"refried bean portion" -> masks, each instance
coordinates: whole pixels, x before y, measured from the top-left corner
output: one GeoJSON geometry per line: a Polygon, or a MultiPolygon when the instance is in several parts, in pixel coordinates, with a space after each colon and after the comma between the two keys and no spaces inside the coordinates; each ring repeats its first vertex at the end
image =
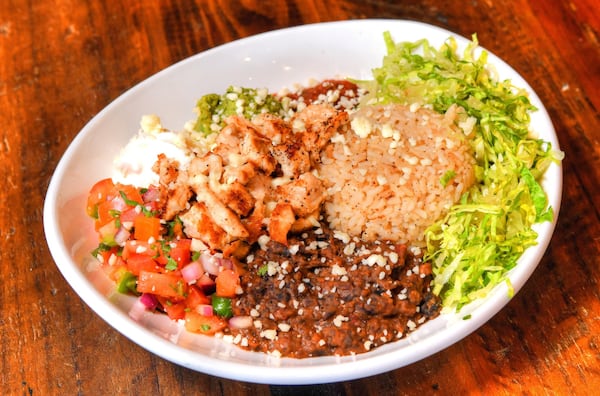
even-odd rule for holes
{"type": "Polygon", "coordinates": [[[233,301],[234,316],[252,317],[252,326],[240,329],[230,328],[234,342],[250,350],[297,358],[331,355],[346,355],[362,353],[381,345],[402,338],[420,324],[439,315],[440,303],[429,287],[432,276],[430,263],[422,263],[420,254],[414,254],[406,246],[384,241],[366,243],[322,226],[300,235],[290,237],[288,246],[272,241],[262,241],[262,246],[248,256],[247,271],[241,278],[243,288],[246,292],[233,301]]]}

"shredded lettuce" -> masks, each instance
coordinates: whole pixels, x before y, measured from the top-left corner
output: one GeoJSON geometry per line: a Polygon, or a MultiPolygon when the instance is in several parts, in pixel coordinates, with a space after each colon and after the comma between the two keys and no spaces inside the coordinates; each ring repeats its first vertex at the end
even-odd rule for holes
{"type": "MultiPolygon", "coordinates": [[[[527,248],[536,244],[537,236],[531,225],[554,218],[545,193],[539,182],[551,162],[560,160],[562,153],[554,152],[550,143],[530,137],[530,113],[537,109],[530,103],[526,90],[513,86],[510,80],[498,81],[495,77],[495,71],[487,62],[488,54],[482,50],[476,57],[477,39],[475,34],[461,56],[458,52],[456,40],[450,36],[439,49],[432,47],[426,39],[413,42],[395,42],[387,31],[384,35],[387,51],[381,67],[373,70],[373,80],[358,82],[369,91],[368,103],[398,103],[430,106],[437,112],[444,113],[454,104],[461,106],[469,117],[475,117],[474,135],[470,139],[476,161],[474,186],[451,208],[446,216],[429,227],[426,232],[427,247],[424,259],[432,262],[434,273],[433,292],[440,296],[445,310],[458,310],[465,305],[484,296],[498,284],[504,282],[513,290],[507,275],[527,248]]],[[[451,173],[440,182],[447,183],[451,173]]]]}

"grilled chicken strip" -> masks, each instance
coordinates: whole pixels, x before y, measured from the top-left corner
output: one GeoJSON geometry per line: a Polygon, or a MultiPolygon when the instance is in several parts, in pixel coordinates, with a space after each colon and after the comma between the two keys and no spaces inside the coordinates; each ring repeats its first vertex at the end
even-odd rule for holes
{"type": "Polygon", "coordinates": [[[228,117],[225,126],[216,138],[214,148],[203,155],[193,158],[186,169],[179,169],[178,163],[163,156],[159,158],[154,167],[160,178],[161,195],[164,199],[164,218],[171,219],[178,215],[183,223],[186,234],[203,241],[213,250],[228,255],[242,254],[249,245],[257,241],[260,235],[268,235],[276,241],[286,245],[288,232],[298,232],[314,226],[326,194],[323,182],[311,172],[321,150],[325,148],[333,135],[346,125],[348,120],[348,114],[325,105],[310,105],[288,122],[270,115],[261,115],[250,121],[238,116],[228,117]]]}

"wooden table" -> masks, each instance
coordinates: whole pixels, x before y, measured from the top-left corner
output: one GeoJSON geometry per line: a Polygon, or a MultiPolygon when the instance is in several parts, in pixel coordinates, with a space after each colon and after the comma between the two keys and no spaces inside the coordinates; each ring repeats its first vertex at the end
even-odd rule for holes
{"type": "Polygon", "coordinates": [[[352,395],[409,394],[584,394],[600,388],[600,170],[600,17],[595,0],[435,1],[338,1],[334,2],[267,0],[224,1],[126,0],[96,1],[39,0],[33,1],[3,0],[0,9],[0,166],[0,331],[1,335],[0,378],[3,393],[28,395],[197,394],[271,395],[296,394],[352,395]],[[547,107],[565,152],[563,209],[550,247],[528,283],[497,316],[467,338],[427,359],[382,375],[341,383],[296,387],[260,385],[217,378],[176,366],[149,353],[119,334],[90,310],[65,282],[50,256],[42,228],[42,206],[49,179],[63,152],[80,129],[103,107],[133,85],[177,61],[223,43],[273,29],[308,23],[373,17],[400,18],[427,22],[466,36],[476,32],[482,45],[506,60],[529,81],[547,107]]]}

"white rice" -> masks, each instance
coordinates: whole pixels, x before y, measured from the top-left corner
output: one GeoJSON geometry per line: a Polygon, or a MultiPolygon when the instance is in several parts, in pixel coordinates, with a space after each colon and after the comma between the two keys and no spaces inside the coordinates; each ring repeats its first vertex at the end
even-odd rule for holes
{"type": "Polygon", "coordinates": [[[328,182],[328,197],[325,207],[326,219],[332,228],[368,240],[387,239],[418,246],[424,244],[424,230],[446,213],[449,209],[474,182],[474,158],[464,132],[455,125],[457,109],[453,107],[445,116],[431,110],[397,105],[365,106],[351,115],[351,127],[342,135],[333,136],[332,145],[320,155],[322,163],[318,170],[320,177],[328,182]],[[443,187],[441,180],[448,171],[455,172],[455,176],[443,187]]]}

